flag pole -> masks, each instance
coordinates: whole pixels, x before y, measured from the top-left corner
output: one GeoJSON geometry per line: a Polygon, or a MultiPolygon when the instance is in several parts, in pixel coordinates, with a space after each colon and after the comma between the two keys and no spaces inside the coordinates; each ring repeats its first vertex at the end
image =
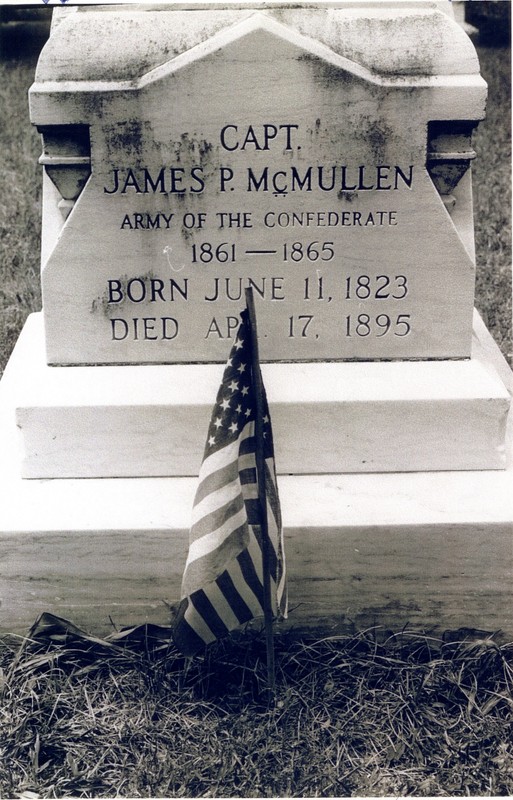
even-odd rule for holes
{"type": "Polygon", "coordinates": [[[263,383],[260,369],[256,318],[252,288],[245,288],[245,294],[250,326],[251,344],[252,372],[255,390],[255,431],[256,449],[255,453],[261,523],[263,581],[264,596],[263,601],[267,664],[268,689],[272,700],[275,694],[275,673],[273,623],[273,614],[271,594],[270,547],[268,527],[263,429],[263,383]]]}

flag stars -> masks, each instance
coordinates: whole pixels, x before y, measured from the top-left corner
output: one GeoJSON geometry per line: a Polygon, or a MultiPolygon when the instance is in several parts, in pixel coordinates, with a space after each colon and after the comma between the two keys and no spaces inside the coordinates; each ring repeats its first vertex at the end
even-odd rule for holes
{"type": "MultiPolygon", "coordinates": [[[[251,425],[256,416],[252,401],[253,394],[252,375],[249,348],[251,336],[247,330],[242,328],[237,333],[230,356],[227,362],[216,404],[211,420],[207,438],[207,447],[212,452],[237,439],[246,426],[251,425]]],[[[268,414],[263,420],[264,425],[270,422],[268,414]]],[[[273,437],[267,424],[268,433],[268,441],[273,437]]]]}

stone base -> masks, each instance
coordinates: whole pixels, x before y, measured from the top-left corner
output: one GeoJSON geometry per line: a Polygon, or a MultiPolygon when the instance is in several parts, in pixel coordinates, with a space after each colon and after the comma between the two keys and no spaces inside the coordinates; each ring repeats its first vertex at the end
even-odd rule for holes
{"type": "MultiPolygon", "coordinates": [[[[502,631],[507,636],[513,635],[513,605],[511,601],[511,579],[513,568],[513,470],[510,459],[506,470],[365,474],[280,476],[279,485],[285,528],[291,612],[288,625],[329,627],[336,630],[377,624],[396,631],[405,626],[436,631],[465,627],[502,631]]],[[[26,632],[41,611],[53,611],[91,630],[104,633],[111,626],[133,625],[146,621],[164,624],[169,621],[168,605],[177,602],[187,547],[188,529],[196,480],[189,477],[69,480],[24,480],[20,478],[12,389],[7,380],[0,393],[0,487],[0,530],[2,561],[0,626],[3,631],[26,632]]],[[[483,340],[506,378],[510,375],[491,340],[483,340]]]]}
{"type": "MultiPolygon", "coordinates": [[[[497,469],[505,468],[505,429],[510,397],[484,350],[482,329],[476,321],[472,359],[463,361],[264,364],[262,370],[272,412],[277,466],[280,474],[316,474],[333,473],[497,469]]],[[[83,367],[50,367],[45,362],[42,315],[31,315],[15,350],[4,379],[15,387],[16,422],[21,432],[23,454],[22,473],[24,478],[64,478],[194,476],[198,474],[207,428],[223,370],[223,365],[166,365],[83,367]]]]}
{"type": "MultiPolygon", "coordinates": [[[[411,629],[436,631],[468,627],[513,634],[511,580],[513,569],[513,502],[511,498],[512,471],[488,472],[326,476],[283,476],[279,482],[284,521],[291,610],[288,625],[340,629],[380,625],[392,630],[411,629]]],[[[2,562],[0,630],[25,633],[42,610],[59,614],[92,631],[104,632],[111,627],[151,622],[165,625],[170,619],[168,604],[177,603],[186,555],[190,512],[196,481],[190,478],[44,481],[21,482],[5,475],[5,463],[1,482],[6,490],[0,513],[2,562]]]]}

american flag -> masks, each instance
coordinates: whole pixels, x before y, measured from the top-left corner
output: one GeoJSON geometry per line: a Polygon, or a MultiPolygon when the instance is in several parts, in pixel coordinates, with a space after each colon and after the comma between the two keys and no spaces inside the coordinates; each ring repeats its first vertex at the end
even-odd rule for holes
{"type": "MultiPolygon", "coordinates": [[[[255,411],[255,383],[252,373],[252,350],[248,313],[246,309],[241,315],[241,323],[225,369],[211,419],[192,514],[189,548],[182,584],[182,599],[173,631],[175,644],[185,655],[191,655],[243,624],[264,614],[264,582],[262,560],[261,507],[258,497],[258,479],[256,465],[255,411]]],[[[268,533],[270,544],[269,568],[271,588],[272,611],[275,617],[286,617],[287,603],[281,517],[276,478],[271,424],[265,392],[263,398],[263,442],[268,533]]]]}

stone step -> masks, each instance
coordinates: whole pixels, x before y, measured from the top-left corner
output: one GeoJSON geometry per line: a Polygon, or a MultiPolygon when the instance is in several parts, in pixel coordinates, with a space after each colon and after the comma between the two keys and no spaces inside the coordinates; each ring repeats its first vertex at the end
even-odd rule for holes
{"type": "MultiPolygon", "coordinates": [[[[423,473],[372,475],[281,476],[279,483],[284,524],[291,612],[289,626],[317,625],[339,627],[379,625],[396,630],[406,625],[426,629],[474,627],[513,633],[511,582],[513,562],[513,504],[511,489],[511,470],[501,472],[423,473]]],[[[7,476],[3,458],[4,497],[0,511],[2,564],[0,629],[12,631],[27,629],[41,611],[52,611],[92,630],[107,630],[111,618],[117,626],[151,622],[165,624],[169,619],[168,604],[177,603],[187,548],[189,518],[196,481],[190,478],[96,479],[87,480],[23,481],[7,476]]]]}
{"type": "MultiPolygon", "coordinates": [[[[295,363],[262,365],[272,416],[278,472],[282,474],[306,474],[448,470],[503,469],[505,465],[504,438],[510,397],[483,346],[482,330],[476,326],[472,359],[456,361],[295,363]]],[[[15,350],[5,380],[14,385],[16,420],[22,439],[22,473],[25,478],[62,478],[195,476],[198,472],[208,425],[223,370],[222,364],[194,365],[94,366],[52,367],[45,364],[42,314],[30,316],[15,350]]]]}

